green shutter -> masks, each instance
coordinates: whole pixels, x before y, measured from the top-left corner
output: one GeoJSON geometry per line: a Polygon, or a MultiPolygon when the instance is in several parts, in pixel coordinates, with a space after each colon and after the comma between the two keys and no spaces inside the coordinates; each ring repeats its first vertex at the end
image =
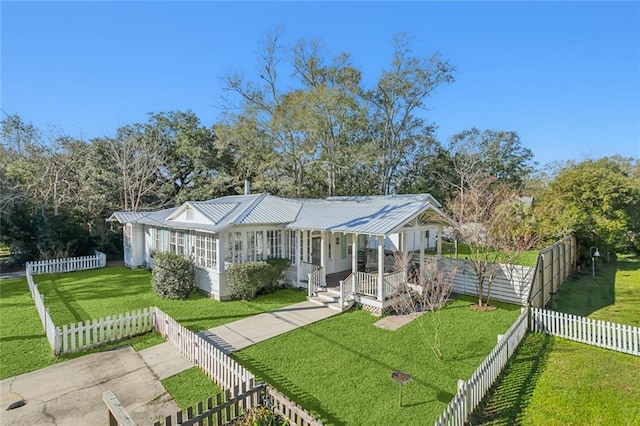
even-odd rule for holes
{"type": "Polygon", "coordinates": [[[342,259],[346,259],[347,255],[347,238],[345,234],[344,233],[341,237],[341,257],[342,259]]]}

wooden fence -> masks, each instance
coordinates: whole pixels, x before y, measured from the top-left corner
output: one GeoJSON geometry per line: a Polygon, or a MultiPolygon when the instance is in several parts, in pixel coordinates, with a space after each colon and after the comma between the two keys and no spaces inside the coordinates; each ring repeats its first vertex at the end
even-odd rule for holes
{"type": "Polygon", "coordinates": [[[628,325],[593,319],[550,310],[531,308],[531,331],[540,332],[587,344],[633,355],[640,356],[640,328],[628,325]]]}
{"type": "Polygon", "coordinates": [[[106,266],[106,254],[96,251],[94,256],[72,257],[74,258],[52,259],[44,260],[33,262],[27,262],[25,267],[28,271],[30,269],[33,275],[40,274],[67,272],[77,271],[81,270],[98,269],[106,266]]]}
{"type": "Polygon", "coordinates": [[[517,347],[526,334],[528,326],[528,310],[524,307],[522,312],[503,337],[498,335],[498,343],[467,382],[460,380],[458,384],[458,391],[448,405],[444,412],[435,423],[436,426],[445,425],[465,425],[470,414],[476,408],[502,371],[508,360],[515,351],[517,347]]]}
{"type": "MultiPolygon", "coordinates": [[[[256,386],[252,380],[236,388],[225,391],[209,398],[205,401],[166,417],[154,423],[154,426],[171,426],[175,425],[188,426],[196,425],[203,426],[226,425],[241,416],[249,409],[261,406],[266,406],[289,421],[287,424],[301,426],[323,426],[320,422],[307,412],[263,382],[256,386]]],[[[105,391],[102,396],[108,410],[109,425],[120,425],[135,426],[135,424],[121,403],[111,391],[105,391]]]]}
{"type": "Polygon", "coordinates": [[[254,379],[254,375],[243,367],[217,347],[197,334],[186,328],[155,306],[153,310],[155,319],[155,331],[168,340],[180,353],[184,357],[195,364],[223,389],[233,389],[243,385],[254,379]]]}
{"type": "MultiPolygon", "coordinates": [[[[528,305],[529,293],[532,280],[534,276],[534,268],[520,265],[502,264],[497,264],[496,266],[494,279],[490,289],[490,299],[497,300],[524,306],[528,305]]],[[[437,261],[438,267],[448,271],[451,270],[456,270],[453,280],[454,284],[453,292],[463,294],[477,296],[478,292],[476,273],[470,260],[458,259],[443,257],[436,258],[428,255],[425,259],[431,261],[437,261]]],[[[485,278],[485,284],[483,290],[483,295],[486,296],[489,289],[485,278]]]]}
{"type": "Polygon", "coordinates": [[[534,307],[539,308],[544,308],[551,299],[554,294],[557,293],[561,285],[572,273],[575,267],[577,260],[577,242],[576,238],[572,236],[568,236],[545,248],[540,251],[537,262],[529,296],[529,304],[534,307]]]}

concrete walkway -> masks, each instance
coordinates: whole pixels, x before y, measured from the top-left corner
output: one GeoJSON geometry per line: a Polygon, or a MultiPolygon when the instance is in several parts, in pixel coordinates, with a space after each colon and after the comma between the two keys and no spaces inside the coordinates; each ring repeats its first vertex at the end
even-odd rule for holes
{"type": "MultiPolygon", "coordinates": [[[[287,332],[339,314],[336,310],[310,302],[305,301],[267,313],[263,313],[220,326],[198,333],[203,338],[227,353],[231,353],[287,332]]],[[[173,376],[194,365],[181,356],[171,343],[167,342],[138,352],[142,358],[153,372],[161,379],[173,376]]]]}
{"type": "Polygon", "coordinates": [[[92,425],[102,425],[107,423],[107,409],[102,397],[103,392],[109,390],[113,392],[137,424],[148,425],[168,415],[173,415],[180,410],[166,390],[136,352],[130,346],[122,348],[88,355],[50,366],[36,371],[5,379],[0,381],[0,425],[14,426],[51,425],[61,426],[92,425]],[[24,400],[24,405],[18,408],[7,410],[10,405],[24,400]]]}

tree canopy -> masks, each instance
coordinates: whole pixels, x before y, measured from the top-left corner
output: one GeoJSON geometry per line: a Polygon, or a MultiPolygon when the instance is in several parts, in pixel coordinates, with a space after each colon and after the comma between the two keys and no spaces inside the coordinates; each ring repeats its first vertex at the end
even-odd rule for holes
{"type": "Polygon", "coordinates": [[[536,166],[532,151],[524,146],[516,130],[465,128],[445,141],[436,139],[437,124],[428,120],[432,93],[454,82],[456,68],[438,53],[416,52],[412,38],[403,33],[393,37],[389,62],[375,78],[365,77],[348,53],[328,54],[319,41],[301,40],[290,47],[282,43],[280,31],[269,34],[257,56],[258,72],[252,76],[236,70],[223,76],[227,103],[216,123],[206,127],[193,111],[151,112],[145,122],[124,124],[111,135],[85,140],[75,139],[57,128],[39,129],[15,114],[1,120],[0,167],[0,240],[13,251],[31,258],[62,251],[84,255],[96,241],[104,247],[118,244],[104,233],[104,219],[116,210],[137,211],[176,206],[187,200],[203,200],[242,192],[244,179],[250,179],[254,190],[283,196],[308,197],[428,192],[451,206],[465,204],[465,194],[481,189],[491,191],[506,184],[520,195],[534,196],[533,216],[526,219],[546,242],[574,232],[581,242],[611,250],[638,250],[640,226],[640,176],[638,159],[609,158],[557,165],[555,174],[531,179],[536,166]],[[57,233],[46,230],[52,223],[68,232],[57,233]]]}

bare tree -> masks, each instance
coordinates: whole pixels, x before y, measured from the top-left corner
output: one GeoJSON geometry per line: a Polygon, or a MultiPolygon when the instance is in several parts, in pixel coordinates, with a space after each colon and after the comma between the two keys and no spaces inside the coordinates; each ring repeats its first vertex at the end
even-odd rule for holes
{"type": "Polygon", "coordinates": [[[450,202],[448,207],[456,223],[455,229],[457,238],[469,246],[470,252],[468,259],[476,273],[476,285],[478,293],[477,309],[490,309],[489,304],[492,285],[500,267],[500,263],[511,264],[525,251],[532,249],[538,242],[530,207],[518,197],[517,191],[510,185],[497,181],[494,177],[488,176],[483,179],[470,182],[466,190],[460,193],[450,202]]]}
{"type": "Polygon", "coordinates": [[[424,313],[428,315],[426,323],[430,325],[430,329],[425,326],[425,321],[421,321],[419,329],[422,336],[438,359],[443,359],[440,336],[441,322],[440,310],[450,297],[454,285],[453,278],[456,273],[455,269],[447,270],[439,269],[436,261],[428,261],[418,267],[413,266],[410,253],[396,253],[395,262],[397,269],[407,269],[408,282],[399,290],[399,294],[393,299],[392,310],[399,315],[406,315],[411,319],[424,313]]]}

